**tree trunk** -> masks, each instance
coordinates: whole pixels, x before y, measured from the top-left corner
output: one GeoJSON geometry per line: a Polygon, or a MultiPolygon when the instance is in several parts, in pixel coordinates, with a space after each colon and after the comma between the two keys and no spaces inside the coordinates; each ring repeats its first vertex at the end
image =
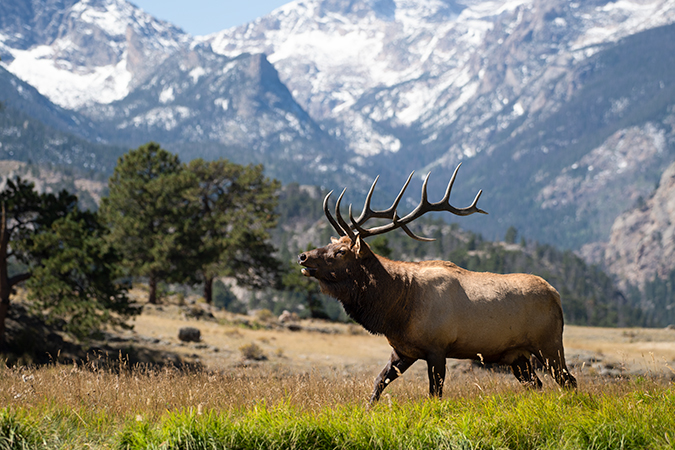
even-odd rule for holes
{"type": "Polygon", "coordinates": [[[4,299],[0,301],[0,350],[4,348],[6,343],[5,340],[6,318],[8,314],[9,306],[9,298],[6,302],[4,299]]]}
{"type": "Polygon", "coordinates": [[[8,253],[9,237],[10,232],[7,228],[6,206],[4,201],[1,206],[0,227],[0,348],[4,347],[5,343],[5,332],[6,326],[5,321],[8,314],[10,300],[11,286],[9,285],[7,253],[8,253]]]}
{"type": "Polygon", "coordinates": [[[204,284],[203,295],[205,300],[207,304],[212,304],[213,294],[213,284],[214,278],[212,277],[204,276],[204,284]]]}
{"type": "Polygon", "coordinates": [[[157,294],[157,280],[155,275],[150,275],[149,280],[149,291],[148,302],[151,304],[156,304],[158,303],[157,294]]]}

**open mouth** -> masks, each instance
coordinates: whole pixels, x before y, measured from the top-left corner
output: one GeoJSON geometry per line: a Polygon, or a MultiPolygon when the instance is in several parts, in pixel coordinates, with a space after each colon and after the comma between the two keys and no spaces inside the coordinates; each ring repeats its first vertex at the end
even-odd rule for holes
{"type": "Polygon", "coordinates": [[[301,269],[301,272],[304,276],[309,277],[313,277],[317,270],[318,269],[314,268],[305,267],[301,269]]]}

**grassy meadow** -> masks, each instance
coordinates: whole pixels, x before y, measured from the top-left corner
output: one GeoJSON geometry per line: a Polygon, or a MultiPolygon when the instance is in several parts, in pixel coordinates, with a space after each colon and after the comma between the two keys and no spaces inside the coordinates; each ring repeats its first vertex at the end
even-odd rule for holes
{"type": "Polygon", "coordinates": [[[370,409],[367,404],[374,378],[386,363],[390,349],[384,337],[370,336],[354,325],[302,320],[299,331],[217,312],[212,320],[198,320],[182,315],[180,308],[165,304],[162,308],[148,308],[134,322],[136,329],[119,334],[120,349],[142,344],[156,352],[171,351],[192,364],[189,369],[128,364],[124,356],[104,365],[98,356],[78,365],[55,363],[41,367],[0,364],[0,449],[305,449],[411,449],[430,448],[491,449],[675,449],[675,394],[672,381],[675,356],[675,330],[659,329],[609,329],[566,326],[565,345],[571,369],[579,382],[578,391],[563,391],[547,376],[540,374],[545,388],[537,392],[522,388],[508,371],[486,369],[469,363],[449,360],[443,400],[428,400],[425,363],[418,362],[386,390],[381,401],[370,409]],[[189,344],[179,343],[175,335],[180,326],[196,326],[202,330],[202,342],[189,344]],[[261,360],[246,359],[247,349],[255,344],[261,360]]]}
{"type": "Polygon", "coordinates": [[[675,395],[671,383],[657,377],[641,376],[610,380],[595,375],[579,374],[579,391],[561,391],[547,378],[543,392],[523,389],[505,375],[480,369],[457,375],[449,382],[443,400],[427,400],[422,383],[416,376],[396,381],[380,403],[369,409],[365,404],[372,378],[317,371],[297,375],[279,368],[251,367],[220,373],[203,370],[188,372],[175,369],[128,368],[122,363],[115,369],[98,370],[94,362],[83,367],[54,365],[37,369],[19,368],[0,368],[0,449],[47,448],[185,449],[252,448],[260,449],[313,448],[359,449],[363,448],[560,449],[658,449],[675,448],[675,395]]]}

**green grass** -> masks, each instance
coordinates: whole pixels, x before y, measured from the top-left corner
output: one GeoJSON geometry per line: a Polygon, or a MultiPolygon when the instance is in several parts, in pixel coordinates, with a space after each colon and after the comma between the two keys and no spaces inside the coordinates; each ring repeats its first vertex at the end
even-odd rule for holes
{"type": "Polygon", "coordinates": [[[30,407],[12,406],[0,409],[0,449],[53,448],[180,449],[445,449],[675,449],[675,394],[670,384],[638,379],[587,391],[565,392],[550,388],[542,392],[518,390],[482,395],[473,394],[441,400],[397,401],[387,397],[369,411],[364,405],[351,403],[307,409],[290,401],[271,404],[260,402],[250,406],[223,410],[192,407],[166,411],[158,416],[142,411],[120,415],[106,411],[105,407],[95,409],[66,407],[53,403],[30,407]]]}

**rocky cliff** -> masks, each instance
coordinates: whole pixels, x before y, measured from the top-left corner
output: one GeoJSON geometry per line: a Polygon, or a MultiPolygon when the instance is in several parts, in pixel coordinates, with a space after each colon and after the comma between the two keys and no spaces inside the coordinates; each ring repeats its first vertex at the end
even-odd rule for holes
{"type": "MultiPolygon", "coordinates": [[[[612,226],[609,242],[600,246],[594,258],[605,265],[608,271],[617,276],[624,288],[628,282],[639,287],[655,277],[666,278],[671,271],[675,269],[675,162],[665,170],[657,188],[649,198],[639,201],[637,207],[619,216],[612,226]]],[[[587,252],[591,248],[586,246],[587,252]]]]}

